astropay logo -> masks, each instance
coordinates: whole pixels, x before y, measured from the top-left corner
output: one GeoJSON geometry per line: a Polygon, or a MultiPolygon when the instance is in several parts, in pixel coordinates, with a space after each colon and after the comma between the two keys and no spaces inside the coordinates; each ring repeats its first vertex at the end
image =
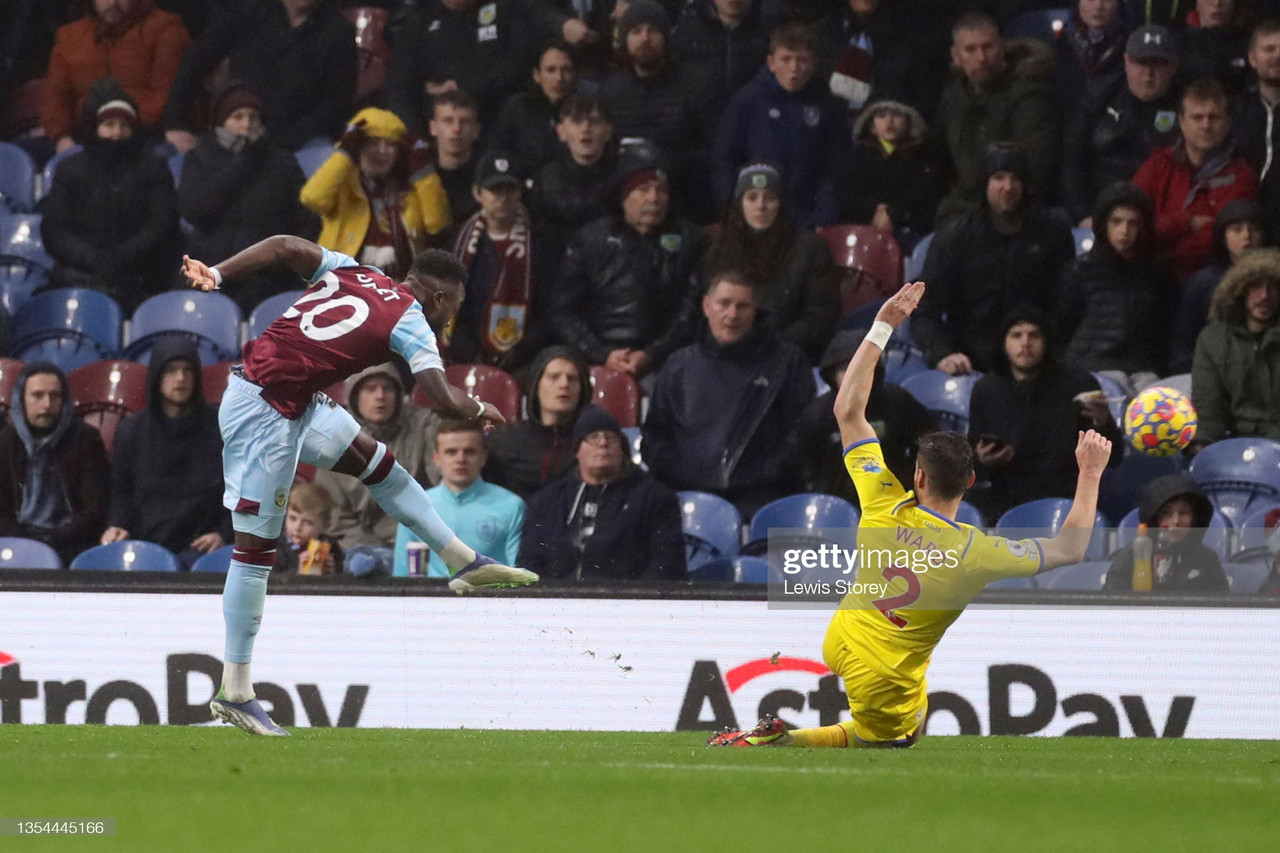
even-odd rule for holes
{"type": "Polygon", "coordinates": [[[770,657],[749,661],[722,672],[717,661],[711,660],[695,661],[676,724],[676,731],[716,731],[724,728],[739,729],[739,721],[748,726],[767,714],[793,721],[796,713],[817,712],[817,725],[831,725],[839,722],[841,713],[848,711],[848,702],[839,678],[822,661],[776,654],[770,657]],[[703,712],[709,706],[710,718],[703,712]]]}

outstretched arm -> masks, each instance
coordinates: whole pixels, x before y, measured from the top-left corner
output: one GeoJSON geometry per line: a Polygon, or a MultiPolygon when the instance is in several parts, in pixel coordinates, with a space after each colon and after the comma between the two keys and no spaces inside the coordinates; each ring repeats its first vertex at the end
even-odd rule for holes
{"type": "Polygon", "coordinates": [[[284,266],[305,279],[316,272],[323,260],[323,249],[314,243],[292,235],[277,235],[261,241],[212,266],[186,255],[183,256],[182,272],[191,287],[206,291],[216,290],[223,279],[231,279],[277,265],[284,266]]]}
{"type": "Polygon", "coordinates": [[[464,391],[449,384],[445,372],[437,367],[432,367],[414,373],[416,382],[426,396],[429,408],[443,416],[467,421],[480,420],[485,429],[505,423],[505,418],[497,408],[491,404],[468,396],[464,391]]]}
{"type": "Polygon", "coordinates": [[[844,375],[833,409],[840,429],[842,444],[846,448],[855,443],[877,437],[866,417],[866,407],[874,378],[875,367],[893,331],[910,316],[920,302],[925,290],[924,282],[913,282],[905,285],[880,308],[870,331],[854,355],[844,375]]]}
{"type": "Polygon", "coordinates": [[[1037,539],[1044,554],[1044,563],[1040,571],[1079,562],[1084,558],[1093,532],[1097,507],[1100,479],[1110,459],[1112,442],[1095,431],[1091,430],[1080,434],[1076,450],[1079,472],[1072,506],[1057,535],[1052,538],[1037,539]]]}

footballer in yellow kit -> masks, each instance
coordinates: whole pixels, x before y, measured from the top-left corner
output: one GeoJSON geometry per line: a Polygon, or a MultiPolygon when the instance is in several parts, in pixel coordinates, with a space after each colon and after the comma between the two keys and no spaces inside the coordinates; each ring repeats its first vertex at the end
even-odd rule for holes
{"type": "Polygon", "coordinates": [[[858,579],[832,619],[823,646],[824,662],[844,680],[853,719],[830,726],[787,731],[779,719],[768,718],[749,731],[718,733],[707,742],[713,746],[903,747],[918,741],[927,712],[926,672],[933,649],[970,601],[993,579],[1030,575],[1082,559],[1092,533],[1100,478],[1110,456],[1110,441],[1092,431],[1081,434],[1075,453],[1080,470],[1073,505],[1056,537],[1010,541],[953,521],[965,490],[974,482],[973,453],[966,437],[945,431],[926,435],[919,441],[913,491],[907,491],[886,466],[878,438],[865,416],[875,365],[892,331],[911,314],[925,290],[921,282],[906,285],[879,310],[876,321],[845,372],[834,407],[845,448],[844,464],[858,491],[862,512],[858,530],[858,579]]]}

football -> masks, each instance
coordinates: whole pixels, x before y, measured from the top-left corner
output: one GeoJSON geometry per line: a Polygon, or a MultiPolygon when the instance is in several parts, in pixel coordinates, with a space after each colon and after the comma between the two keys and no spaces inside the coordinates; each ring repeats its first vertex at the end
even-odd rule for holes
{"type": "Polygon", "coordinates": [[[1131,445],[1140,452],[1157,457],[1170,456],[1182,450],[1195,436],[1198,421],[1196,412],[1187,396],[1170,387],[1157,386],[1143,390],[1129,404],[1126,410],[1124,421],[1125,432],[1131,445]]]}

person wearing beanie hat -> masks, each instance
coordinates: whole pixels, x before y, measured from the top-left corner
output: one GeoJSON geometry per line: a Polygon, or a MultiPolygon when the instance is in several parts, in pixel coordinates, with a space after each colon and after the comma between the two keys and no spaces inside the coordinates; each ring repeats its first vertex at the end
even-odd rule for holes
{"type": "Polygon", "coordinates": [[[449,206],[441,180],[433,168],[429,145],[423,140],[409,137],[406,125],[394,112],[371,107],[361,110],[352,118],[333,153],[307,181],[301,191],[301,202],[323,220],[318,244],[383,270],[394,279],[406,273],[416,254],[428,247],[430,239],[450,225],[449,206]]]}
{"type": "Polygon", "coordinates": [[[724,271],[740,271],[755,283],[762,324],[799,346],[811,363],[815,362],[828,342],[840,312],[837,270],[825,241],[810,229],[795,228],[783,208],[782,173],[770,163],[751,163],[739,171],[733,203],[727,208],[721,227],[709,251],[704,273],[709,277],[724,271]]]}
{"type": "MultiPolygon", "coordinates": [[[[280,231],[282,227],[299,234],[315,233],[314,216],[302,206],[299,195],[306,179],[293,153],[280,146],[262,122],[262,93],[244,80],[230,80],[214,93],[210,110],[212,126],[185,156],[177,192],[179,213],[191,227],[187,250],[199,257],[227,257],[280,231]]],[[[264,298],[298,287],[295,277],[274,269],[247,278],[230,294],[247,317],[264,298]]]]}
{"type": "Polygon", "coordinates": [[[83,124],[94,129],[93,137],[85,141],[84,149],[61,161],[41,206],[43,215],[40,225],[45,247],[56,264],[45,287],[86,287],[113,297],[128,314],[146,298],[170,285],[177,260],[174,242],[178,224],[173,178],[164,160],[149,152],[150,142],[137,131],[138,105],[114,78],[95,80],[83,107],[83,124]]]}
{"type": "MultiPolygon", "coordinates": [[[[1214,513],[1213,504],[1189,474],[1180,472],[1156,478],[1143,487],[1138,512],[1139,523],[1147,524],[1153,544],[1151,571],[1152,592],[1228,593],[1229,583],[1218,554],[1202,542],[1214,513]]],[[[1134,545],[1130,543],[1113,554],[1102,588],[1113,591],[1130,591],[1134,589],[1134,545]]]]}
{"type": "Polygon", "coordinates": [[[1170,324],[1173,315],[1175,284],[1167,264],[1155,258],[1155,220],[1150,199],[1133,185],[1124,181],[1106,189],[1099,198],[1094,217],[1094,243],[1087,252],[1072,259],[1063,272],[1060,297],[1055,317],[1058,332],[1065,345],[1061,359],[1074,366],[1102,374],[1132,394],[1155,383],[1166,374],[1170,324]]]}
{"type": "Polygon", "coordinates": [[[1059,295],[1057,286],[1062,269],[1075,254],[1075,241],[1069,227],[1027,201],[1025,176],[1028,162],[1014,146],[994,144],[984,157],[985,193],[981,206],[940,228],[930,246],[920,279],[930,283],[910,324],[914,338],[925,352],[927,361],[950,375],[990,371],[995,365],[1003,344],[995,326],[1009,306],[1030,303],[1051,311],[1059,295]]]}
{"type": "Polygon", "coordinates": [[[795,223],[811,227],[835,224],[840,221],[840,180],[847,172],[851,143],[847,104],[833,96],[817,72],[820,47],[817,35],[809,25],[794,22],[782,24],[773,30],[766,66],[732,98],[718,125],[713,153],[717,177],[717,199],[724,206],[732,200],[739,170],[752,162],[775,163],[783,180],[782,198],[795,223]]]}
{"type": "Polygon", "coordinates": [[[1088,371],[1059,362],[1054,356],[1055,342],[1048,315],[1035,304],[1024,304],[1009,311],[995,330],[1001,343],[995,368],[981,377],[973,386],[969,407],[969,436],[974,448],[979,486],[970,490],[965,498],[979,508],[993,524],[1005,511],[1021,503],[1045,497],[1073,497],[1078,473],[1075,455],[1079,430],[1095,430],[1113,443],[1110,465],[1120,464],[1124,450],[1119,428],[1111,414],[1098,382],[1088,371]]]}
{"type": "Polygon", "coordinates": [[[1244,199],[1233,199],[1225,204],[1214,220],[1214,249],[1213,260],[1194,274],[1183,286],[1174,316],[1171,333],[1168,372],[1173,374],[1190,373],[1197,338],[1207,321],[1212,296],[1226,272],[1251,249],[1274,245],[1263,206],[1256,201],[1244,199]]]}
{"type": "Polygon", "coordinates": [[[602,408],[588,405],[577,418],[572,435],[578,465],[570,474],[550,483],[528,499],[517,562],[540,574],[543,582],[581,583],[641,582],[652,580],[682,581],[686,567],[681,515],[676,493],[630,462],[629,444],[616,418],[602,408]]]}

